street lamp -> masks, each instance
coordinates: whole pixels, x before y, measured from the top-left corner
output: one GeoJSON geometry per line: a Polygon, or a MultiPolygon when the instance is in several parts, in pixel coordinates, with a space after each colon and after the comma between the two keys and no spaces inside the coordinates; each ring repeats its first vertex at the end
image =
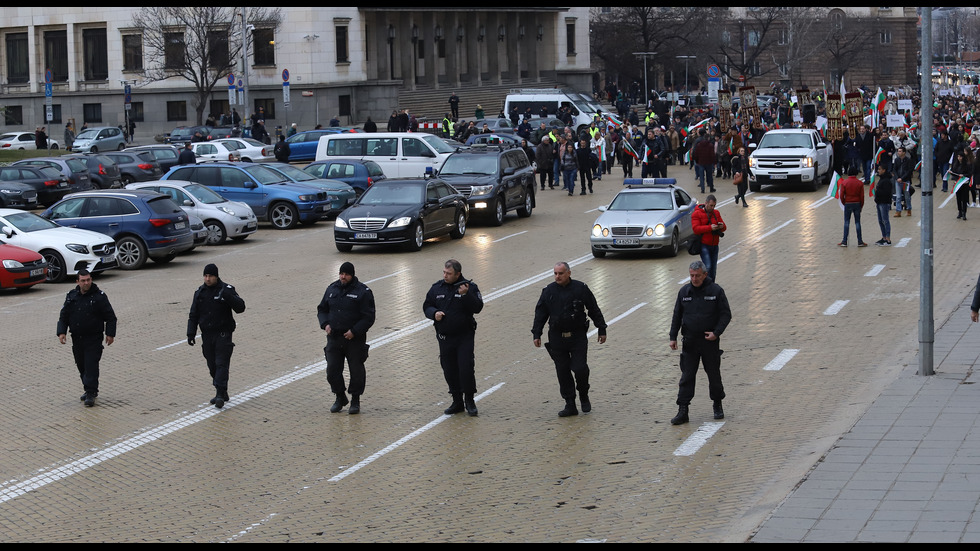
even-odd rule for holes
{"type": "Polygon", "coordinates": [[[642,56],[644,63],[644,83],[645,101],[648,106],[649,104],[649,89],[647,83],[647,57],[653,56],[657,54],[657,52],[633,52],[633,56],[642,56]]]}
{"type": "Polygon", "coordinates": [[[684,59],[685,63],[685,80],[684,84],[685,92],[689,92],[688,88],[689,84],[688,77],[688,62],[692,59],[696,59],[697,56],[681,55],[677,55],[679,56],[674,56],[678,59],[684,59]]]}
{"type": "Polygon", "coordinates": [[[315,68],[314,70],[313,49],[313,42],[320,37],[316,34],[307,34],[302,38],[310,43],[310,78],[311,82],[310,85],[313,86],[313,90],[315,107],[315,124],[319,125],[318,97],[317,96],[314,76],[315,68]]]}

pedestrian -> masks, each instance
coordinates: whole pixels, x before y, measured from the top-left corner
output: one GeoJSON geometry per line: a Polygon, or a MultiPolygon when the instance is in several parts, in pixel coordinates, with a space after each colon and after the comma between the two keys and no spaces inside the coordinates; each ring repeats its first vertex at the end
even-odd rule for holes
{"type": "Polygon", "coordinates": [[[715,207],[717,202],[715,195],[708,195],[704,204],[698,205],[692,213],[692,222],[693,230],[700,238],[702,243],[701,252],[701,259],[711,280],[715,280],[720,239],[724,234],[727,228],[719,212],[715,207]]]}
{"type": "Polygon", "coordinates": [[[546,178],[550,189],[554,189],[554,183],[552,167],[553,163],[553,149],[549,136],[543,136],[535,150],[535,155],[536,169],[540,176],[540,189],[544,191],[546,178]]]}
{"type": "Polygon", "coordinates": [[[971,307],[971,321],[975,323],[980,321],[980,278],[978,278],[978,282],[972,302],[971,307]]]}
{"type": "Polygon", "coordinates": [[[65,147],[67,151],[70,151],[73,144],[75,138],[75,134],[73,130],[72,123],[66,123],[64,134],[65,147]]]}
{"type": "Polygon", "coordinates": [[[698,173],[699,185],[701,193],[705,193],[705,178],[707,181],[707,188],[713,193],[716,191],[713,183],[714,168],[717,161],[715,151],[715,145],[714,140],[707,136],[705,130],[699,130],[699,140],[695,146],[692,155],[693,162],[701,169],[698,173]]]}
{"type": "Polygon", "coordinates": [[[290,137],[294,135],[298,132],[297,123],[292,123],[287,133],[287,136],[290,137]]]}
{"type": "Polygon", "coordinates": [[[476,283],[462,276],[460,262],[451,258],[444,263],[443,279],[433,284],[427,294],[423,304],[423,310],[426,317],[433,320],[440,351],[440,362],[453,402],[443,413],[450,415],[465,411],[471,416],[479,415],[474,398],[476,391],[474,348],[476,324],[474,316],[482,311],[484,305],[482,296],[476,283]]]}
{"type": "Polygon", "coordinates": [[[659,177],[660,173],[659,166],[660,158],[664,153],[663,142],[652,127],[646,131],[646,137],[643,144],[643,153],[641,171],[641,178],[654,177],[659,177]]]}
{"type": "Polygon", "coordinates": [[[270,142],[270,137],[265,127],[265,123],[264,119],[256,119],[252,127],[252,138],[260,142],[267,144],[270,142]]]}
{"type": "Polygon", "coordinates": [[[370,118],[372,117],[367,117],[363,127],[365,133],[376,133],[378,129],[377,124],[370,118]]]}
{"type": "Polygon", "coordinates": [[[577,166],[576,154],[574,147],[571,143],[566,143],[560,157],[560,164],[564,187],[567,191],[569,196],[574,195],[575,183],[575,173],[577,166]]]}
{"type": "Polygon", "coordinates": [[[37,150],[48,150],[48,137],[45,131],[45,127],[37,127],[35,134],[35,144],[37,150]]]}
{"type": "Polygon", "coordinates": [[[448,101],[451,109],[452,118],[456,121],[459,117],[459,98],[455,92],[453,92],[450,97],[448,101]]]}
{"type": "Polygon", "coordinates": [[[334,117],[330,119],[328,123],[329,127],[338,127],[340,126],[340,122],[339,115],[335,115],[334,117]]]}
{"type": "Polygon", "coordinates": [[[135,129],[136,125],[133,119],[130,117],[128,124],[128,133],[129,143],[133,143],[135,129]]]}
{"type": "Polygon", "coordinates": [[[965,221],[968,208],[970,179],[972,178],[974,166],[972,154],[968,147],[959,147],[954,154],[955,158],[949,173],[951,178],[953,187],[951,191],[955,194],[957,205],[958,214],[957,218],[965,221]]]}
{"type": "Polygon", "coordinates": [[[914,165],[913,160],[908,154],[905,147],[899,147],[893,160],[891,171],[895,180],[895,217],[901,217],[902,205],[904,203],[907,217],[912,215],[911,206],[911,199],[910,188],[912,184],[912,177],[914,165]]]}
{"type": "Polygon", "coordinates": [[[743,207],[747,207],[747,202],[745,198],[745,194],[748,189],[748,158],[745,147],[739,147],[736,155],[731,158],[731,169],[733,177],[733,181],[736,185],[735,203],[738,204],[740,199],[743,207]]]}
{"type": "Polygon", "coordinates": [[[185,145],[178,158],[178,165],[196,164],[196,155],[192,149],[192,143],[188,141],[185,145]]]}
{"type": "Polygon", "coordinates": [[[375,322],[375,301],[371,289],[357,279],[353,264],[345,261],[339,269],[339,278],[328,286],[317,308],[317,316],[320,328],[326,332],[327,342],[324,353],[327,364],[326,374],[331,390],[337,397],[330,409],[331,413],[338,413],[350,402],[348,413],[352,415],[360,412],[360,397],[364,392],[366,376],[365,361],[368,356],[367,332],[375,322]],[[348,366],[350,378],[349,386],[345,387],[343,373],[345,358],[348,366]],[[348,401],[347,392],[352,396],[348,401]]]}
{"type": "Polygon", "coordinates": [[[679,331],[682,338],[680,361],[681,375],[677,400],[678,414],[670,421],[673,426],[689,422],[689,405],[694,396],[696,379],[699,364],[703,365],[709,381],[709,396],[713,403],[714,420],[725,419],[722,404],[725,395],[720,370],[720,360],[723,352],[720,348],[720,337],[731,321],[731,310],[724,290],[708,276],[705,266],[701,261],[693,261],[689,267],[690,283],[685,284],[678,293],[675,303],[669,337],[670,350],[678,350],[677,339],[679,331]]]}
{"type": "Polygon", "coordinates": [[[80,398],[86,407],[92,407],[99,392],[99,364],[103,350],[103,333],[106,347],[113,344],[116,333],[117,319],[107,296],[93,282],[91,274],[88,270],[82,269],[77,272],[77,287],[68,293],[60,312],[57,327],[57,335],[61,344],[66,344],[66,334],[71,331],[73,357],[80,376],[84,392],[80,398]]]}
{"type": "Polygon", "coordinates": [[[194,346],[198,328],[200,328],[202,341],[202,352],[205,357],[215,391],[215,396],[210,403],[220,410],[230,399],[227,391],[231,356],[235,345],[231,339],[236,326],[233,313],[242,313],[245,309],[245,304],[232,285],[227,284],[220,279],[217,266],[213,263],[207,265],[203,270],[204,283],[194,292],[187,325],[187,341],[190,346],[194,346]]]}
{"type": "Polygon", "coordinates": [[[888,220],[890,207],[893,195],[892,193],[893,187],[891,176],[884,165],[880,164],[875,167],[877,175],[874,190],[874,197],[879,225],[882,233],[882,239],[875,243],[879,246],[891,246],[890,233],[890,221],[888,220]]]}
{"type": "Polygon", "coordinates": [[[475,112],[475,119],[480,120],[485,118],[485,113],[481,105],[478,104],[476,109],[475,112]]]}
{"type": "MultiPolygon", "coordinates": [[[[581,184],[581,190],[580,195],[586,195],[586,182],[588,185],[589,194],[593,192],[593,154],[587,138],[582,138],[579,143],[578,147],[575,151],[576,164],[581,184]]],[[[571,190],[574,191],[574,182],[571,190]]]]}
{"type": "Polygon", "coordinates": [[[274,155],[277,161],[284,163],[288,163],[291,152],[289,144],[286,141],[286,137],[280,134],[277,142],[274,148],[274,155]]]}
{"type": "Polygon", "coordinates": [[[851,217],[854,216],[855,226],[858,243],[857,247],[864,247],[868,245],[863,241],[860,214],[864,204],[864,183],[857,178],[859,171],[858,163],[853,163],[848,169],[848,175],[839,185],[841,200],[844,206],[844,227],[842,240],[837,246],[847,247],[851,217]]]}
{"type": "Polygon", "coordinates": [[[590,387],[587,357],[588,345],[587,335],[589,324],[586,313],[598,329],[598,344],[605,343],[607,326],[593,294],[585,283],[571,279],[571,271],[567,262],[558,262],[554,268],[554,281],[544,288],[536,305],[532,331],[533,345],[540,348],[544,324],[548,322],[548,342],[545,347],[554,361],[561,395],[565,402],[565,407],[557,414],[561,417],[578,415],[575,398],[577,389],[583,413],[589,413],[592,408],[588,393],[590,387]]]}

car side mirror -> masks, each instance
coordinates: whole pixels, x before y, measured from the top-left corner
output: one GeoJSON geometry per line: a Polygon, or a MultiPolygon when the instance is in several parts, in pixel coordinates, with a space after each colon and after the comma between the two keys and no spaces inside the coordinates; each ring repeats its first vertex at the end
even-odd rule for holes
{"type": "Polygon", "coordinates": [[[817,145],[818,150],[819,149],[823,149],[827,148],[827,144],[823,142],[819,142],[817,145]]]}
{"type": "Polygon", "coordinates": [[[506,167],[503,172],[504,176],[508,176],[513,175],[516,171],[517,170],[513,167],[506,167]]]}
{"type": "Polygon", "coordinates": [[[185,199],[182,204],[183,204],[183,206],[193,207],[194,205],[193,201],[189,200],[190,199],[185,199]]]}
{"type": "Polygon", "coordinates": [[[607,208],[607,207],[603,205],[604,206],[599,206],[597,210],[600,212],[606,212],[607,208]]]}
{"type": "Polygon", "coordinates": [[[753,143],[750,143],[749,145],[749,149],[752,150],[756,149],[758,147],[757,144],[753,143]]]}
{"type": "Polygon", "coordinates": [[[244,188],[249,189],[253,189],[257,188],[257,184],[255,182],[251,181],[246,181],[244,184],[244,188]]]}
{"type": "Polygon", "coordinates": [[[14,233],[13,229],[8,226],[4,225],[0,231],[2,231],[4,235],[8,238],[12,237],[14,233]]]}

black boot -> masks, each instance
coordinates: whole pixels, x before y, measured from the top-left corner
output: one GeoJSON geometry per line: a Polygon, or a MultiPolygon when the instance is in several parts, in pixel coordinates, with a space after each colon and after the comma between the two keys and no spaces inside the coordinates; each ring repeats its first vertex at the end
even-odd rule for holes
{"type": "Polygon", "coordinates": [[[591,411],[592,407],[591,403],[587,394],[587,392],[580,392],[581,411],[584,413],[588,413],[591,411]]]}
{"type": "Polygon", "coordinates": [[[464,403],[466,411],[469,416],[478,416],[478,410],[475,404],[474,397],[473,393],[466,393],[464,403]]]}
{"type": "Polygon", "coordinates": [[[722,406],[722,400],[715,400],[713,406],[714,415],[714,419],[718,420],[726,418],[722,406]]]}
{"type": "Polygon", "coordinates": [[[452,415],[464,411],[464,407],[462,399],[462,396],[458,394],[454,394],[452,404],[443,412],[447,415],[452,415]]]}
{"type": "Polygon", "coordinates": [[[345,393],[341,392],[336,394],[337,398],[333,405],[331,406],[330,411],[332,413],[336,413],[341,411],[349,402],[348,398],[347,398],[345,393]]]}
{"type": "Polygon", "coordinates": [[[563,417],[574,416],[578,415],[578,411],[575,405],[574,399],[568,400],[566,402],[565,408],[558,413],[559,417],[563,417]]]}
{"type": "Polygon", "coordinates": [[[348,412],[351,415],[358,414],[360,410],[359,399],[359,395],[352,395],[350,401],[350,406],[348,412]]]}
{"type": "Polygon", "coordinates": [[[689,415],[688,417],[689,406],[685,405],[679,406],[677,415],[669,421],[673,425],[677,425],[684,424],[689,422],[689,415]]]}

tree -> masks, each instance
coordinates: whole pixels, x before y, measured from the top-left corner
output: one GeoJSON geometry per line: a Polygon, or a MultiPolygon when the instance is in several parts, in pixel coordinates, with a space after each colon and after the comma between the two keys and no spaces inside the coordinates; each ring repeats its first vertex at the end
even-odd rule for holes
{"type": "Polygon", "coordinates": [[[792,86],[793,75],[798,76],[802,85],[802,75],[799,69],[801,64],[810,60],[821,50],[825,48],[825,37],[814,31],[813,27],[815,23],[821,20],[819,12],[827,9],[810,6],[794,6],[785,8],[782,17],[785,26],[780,30],[781,38],[778,42],[785,47],[784,53],[781,57],[774,54],[773,59],[776,65],[781,65],[785,71],[785,76],[792,86]]]}
{"type": "Polygon", "coordinates": [[[777,67],[772,63],[764,63],[778,38],[776,30],[782,26],[781,13],[785,8],[770,6],[746,8],[746,16],[715,35],[719,35],[711,58],[721,69],[724,74],[737,81],[739,76],[744,75],[747,83],[753,77],[763,77],[775,71],[777,67]]]}
{"type": "Polygon", "coordinates": [[[865,56],[873,44],[872,40],[875,27],[873,20],[862,18],[845,18],[840,10],[836,10],[830,14],[825,42],[831,70],[838,80],[829,84],[829,90],[837,90],[848,71],[853,67],[862,63],[865,56]]]}
{"type": "MultiPolygon", "coordinates": [[[[144,77],[149,82],[180,78],[190,81],[195,87],[194,105],[196,112],[196,124],[202,124],[208,98],[218,81],[224,78],[236,67],[245,43],[241,38],[241,9],[228,7],[164,7],[143,7],[133,16],[132,27],[141,30],[145,57],[153,63],[145,68],[144,77]]],[[[247,23],[275,31],[281,24],[282,17],[280,9],[247,8],[247,23]]],[[[250,45],[252,33],[245,33],[250,45]]]]}

